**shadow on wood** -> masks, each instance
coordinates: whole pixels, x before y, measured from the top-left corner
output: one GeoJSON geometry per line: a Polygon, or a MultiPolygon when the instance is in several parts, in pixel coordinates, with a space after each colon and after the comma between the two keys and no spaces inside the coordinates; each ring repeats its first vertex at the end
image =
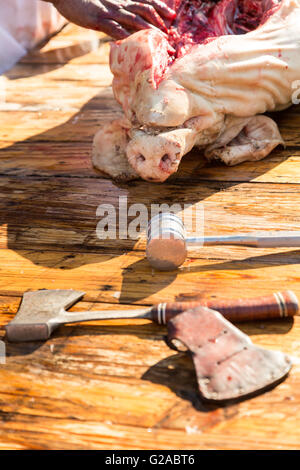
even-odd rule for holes
{"type": "Polygon", "coordinates": [[[256,392],[238,399],[227,400],[222,402],[209,402],[201,398],[198,387],[193,361],[189,353],[180,353],[162,360],[153,366],[143,375],[142,379],[167,386],[179,397],[190,402],[197,411],[206,412],[210,412],[220,408],[225,408],[229,406],[236,405],[259,395],[266,394],[280,383],[286,379],[286,375],[277,382],[260,391],[256,392]]]}
{"type": "MultiPolygon", "coordinates": [[[[209,198],[214,194],[239,184],[235,181],[230,182],[206,181],[201,178],[201,169],[205,163],[199,152],[194,150],[190,155],[183,159],[179,172],[163,185],[152,184],[141,180],[121,185],[102,177],[91,166],[91,148],[93,136],[99,126],[106,121],[120,114],[120,109],[112,96],[111,89],[107,88],[86,103],[81,110],[64,123],[31,137],[25,141],[16,143],[1,150],[2,168],[1,191],[6,199],[1,205],[1,225],[7,225],[6,235],[7,247],[19,253],[38,265],[59,269],[74,269],[84,264],[91,264],[98,253],[105,253],[109,256],[121,255],[135,248],[136,240],[98,240],[96,233],[97,220],[96,211],[99,204],[109,203],[118,209],[119,197],[126,196],[129,204],[144,203],[150,211],[151,204],[195,204],[209,198]],[[43,257],[42,250],[61,251],[61,256],[54,259],[46,253],[43,257]],[[66,251],[85,252],[91,256],[74,256],[66,251]]],[[[134,263],[123,272],[122,301],[128,298],[127,290],[141,263],[134,263]]],[[[200,268],[200,270],[243,269],[243,262],[231,262],[200,268]]],[[[159,274],[159,284],[166,287],[174,278],[177,273],[168,273],[163,281],[163,275],[159,274]]],[[[295,263],[287,254],[277,256],[278,263],[287,264],[295,263]]],[[[257,261],[267,265],[277,258],[271,257],[257,257],[257,261]]],[[[159,287],[154,278],[152,284],[148,289],[152,292],[159,287]]],[[[148,283],[148,279],[140,282],[148,283]]],[[[135,299],[143,299],[142,295],[135,299]]]]}

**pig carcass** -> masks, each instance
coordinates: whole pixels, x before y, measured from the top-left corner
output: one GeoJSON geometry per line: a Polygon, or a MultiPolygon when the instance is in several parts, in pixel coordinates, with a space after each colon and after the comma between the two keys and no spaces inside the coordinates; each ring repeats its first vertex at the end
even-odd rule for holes
{"type": "Polygon", "coordinates": [[[168,35],[153,29],[139,31],[125,39],[111,44],[110,65],[113,76],[113,94],[123,108],[124,117],[103,126],[94,137],[93,162],[96,167],[119,180],[128,180],[139,177],[149,181],[162,182],[177,170],[182,157],[195,146],[201,148],[207,160],[218,159],[230,166],[246,161],[256,161],[265,157],[283,141],[275,122],[263,113],[282,110],[290,106],[295,92],[295,85],[300,79],[300,0],[178,0],[176,18],[169,26],[168,35]]]}

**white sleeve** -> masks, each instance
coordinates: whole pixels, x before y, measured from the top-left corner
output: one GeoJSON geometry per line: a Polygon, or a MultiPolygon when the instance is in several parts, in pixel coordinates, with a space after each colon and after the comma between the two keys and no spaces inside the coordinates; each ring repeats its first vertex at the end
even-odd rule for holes
{"type": "Polygon", "coordinates": [[[66,23],[66,19],[61,16],[52,4],[37,0],[0,0],[0,74],[11,67],[29,50],[46,38],[60,29],[66,23]]]}
{"type": "Polygon", "coordinates": [[[0,27],[0,45],[1,43],[0,52],[0,75],[11,68],[11,67],[27,53],[26,49],[17,42],[13,36],[4,29],[0,27]]]}

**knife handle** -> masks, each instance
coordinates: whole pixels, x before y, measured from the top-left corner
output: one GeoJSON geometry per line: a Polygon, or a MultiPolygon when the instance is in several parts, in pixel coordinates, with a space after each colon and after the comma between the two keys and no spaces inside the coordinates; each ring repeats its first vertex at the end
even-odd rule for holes
{"type": "Polygon", "coordinates": [[[276,292],[271,295],[254,298],[211,300],[165,303],[161,303],[153,307],[151,311],[152,320],[160,324],[166,324],[171,318],[184,311],[201,305],[217,311],[230,321],[235,322],[243,322],[255,320],[262,320],[292,317],[299,313],[299,302],[294,292],[290,291],[283,292],[276,292]]]}

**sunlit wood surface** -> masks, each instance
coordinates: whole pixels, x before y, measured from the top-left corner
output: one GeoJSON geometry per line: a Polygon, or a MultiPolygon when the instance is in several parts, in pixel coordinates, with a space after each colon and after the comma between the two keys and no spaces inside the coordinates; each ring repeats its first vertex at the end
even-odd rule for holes
{"type": "MultiPolygon", "coordinates": [[[[245,232],[255,230],[300,230],[300,110],[296,106],[275,116],[287,145],[285,149],[279,148],[263,161],[227,168],[221,165],[208,166],[199,152],[194,152],[183,161],[179,173],[161,186],[140,181],[119,185],[94,170],[90,158],[93,135],[101,124],[121,113],[113,98],[110,86],[112,77],[107,63],[109,44],[101,35],[68,25],[44,47],[26,57],[1,79],[2,90],[6,88],[6,95],[0,104],[0,156],[1,160],[0,189],[0,305],[1,339],[5,341],[3,327],[16,314],[23,292],[32,289],[71,288],[86,291],[86,296],[72,309],[129,308],[184,297],[194,298],[255,296],[292,288],[300,298],[300,251],[295,249],[211,248],[190,251],[190,257],[178,272],[157,273],[150,269],[144,257],[145,236],[138,240],[100,241],[96,235],[98,205],[104,203],[118,205],[119,196],[128,196],[128,203],[156,204],[160,203],[203,204],[205,212],[205,233],[212,234],[245,232]]],[[[297,317],[293,320],[247,324],[241,327],[256,344],[272,349],[279,349],[293,357],[294,366],[287,380],[273,390],[249,400],[223,407],[205,405],[198,395],[191,358],[168,348],[165,342],[166,329],[143,320],[94,322],[62,327],[46,342],[15,344],[6,344],[6,364],[0,365],[0,449],[298,449],[300,444],[300,323],[297,317]]]]}

